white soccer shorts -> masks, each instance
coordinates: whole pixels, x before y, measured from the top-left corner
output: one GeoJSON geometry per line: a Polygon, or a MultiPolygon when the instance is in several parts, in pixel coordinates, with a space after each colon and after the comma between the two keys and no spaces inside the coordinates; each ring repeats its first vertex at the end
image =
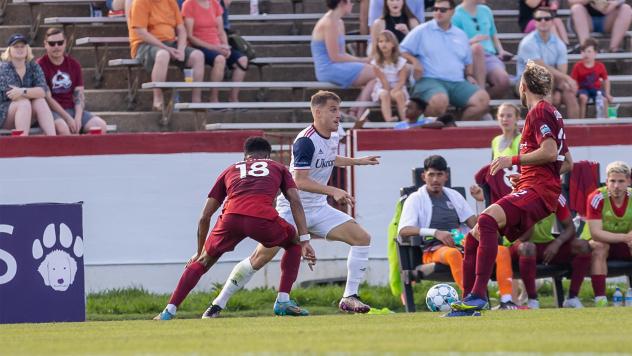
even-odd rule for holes
{"type": "MultiPolygon", "coordinates": [[[[336,227],[354,218],[345,213],[334,208],[328,204],[326,204],[321,207],[309,208],[305,208],[305,213],[308,231],[313,234],[317,235],[321,237],[327,238],[328,233],[336,227]]],[[[296,228],[296,225],[290,208],[276,209],[281,217],[296,228]]]]}

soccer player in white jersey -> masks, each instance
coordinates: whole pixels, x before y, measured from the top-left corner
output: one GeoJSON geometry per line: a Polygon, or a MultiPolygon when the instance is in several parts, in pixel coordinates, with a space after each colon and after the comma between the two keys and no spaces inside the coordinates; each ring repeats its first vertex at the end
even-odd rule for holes
{"type": "MultiPolygon", "coordinates": [[[[368,264],[368,259],[371,236],[351,216],[334,208],[327,203],[327,196],[331,197],[338,203],[353,205],[355,199],[344,190],[327,185],[334,167],[379,164],[379,156],[370,156],[359,158],[349,158],[338,155],[340,115],[340,99],[334,92],[320,91],[311,97],[311,111],[314,119],[314,123],[299,133],[294,142],[290,169],[298,187],[301,200],[304,207],[309,232],[332,241],[341,241],[351,245],[347,261],[348,272],[345,290],[339,305],[340,310],[352,313],[368,313],[370,306],[362,302],[358,296],[358,288],[364,277],[368,264]]],[[[230,297],[244,286],[256,272],[272,259],[278,252],[279,248],[266,248],[260,243],[251,256],[241,261],[235,266],[221,292],[204,314],[203,318],[217,317],[226,305],[230,297]]],[[[308,315],[307,310],[301,308],[293,302],[289,303],[289,295],[285,293],[278,293],[274,308],[275,315],[286,315],[301,316],[308,315]]],[[[294,221],[286,199],[280,196],[277,200],[277,210],[282,218],[294,225],[294,221]]],[[[282,259],[281,264],[281,280],[284,278],[282,259]]]]}

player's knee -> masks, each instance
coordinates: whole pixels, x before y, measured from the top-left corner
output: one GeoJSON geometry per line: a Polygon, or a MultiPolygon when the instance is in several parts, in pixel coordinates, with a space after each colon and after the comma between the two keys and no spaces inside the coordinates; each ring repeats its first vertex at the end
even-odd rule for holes
{"type": "Polygon", "coordinates": [[[351,246],[369,246],[371,242],[371,236],[365,230],[353,237],[351,246]]]}
{"type": "Polygon", "coordinates": [[[574,239],[572,243],[572,248],[576,255],[577,254],[590,254],[592,250],[590,245],[587,240],[578,239],[574,239]]]}
{"type": "Polygon", "coordinates": [[[592,255],[598,258],[607,258],[607,257],[609,250],[609,244],[600,242],[595,242],[597,241],[592,240],[590,244],[591,249],[592,248],[592,255]]]}
{"type": "Polygon", "coordinates": [[[534,243],[530,242],[522,242],[518,248],[518,252],[519,256],[524,257],[531,257],[536,255],[536,248],[534,243]]]}

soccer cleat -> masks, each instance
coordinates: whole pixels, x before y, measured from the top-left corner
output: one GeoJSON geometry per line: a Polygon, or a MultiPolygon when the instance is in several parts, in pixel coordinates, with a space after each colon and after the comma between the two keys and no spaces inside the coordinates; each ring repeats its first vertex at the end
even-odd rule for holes
{"type": "Polygon", "coordinates": [[[480,310],[484,309],[487,305],[487,301],[484,299],[473,294],[470,294],[463,299],[464,300],[454,302],[450,305],[453,311],[471,311],[480,310]]]}
{"type": "Polygon", "coordinates": [[[342,298],[339,303],[339,309],[344,312],[353,313],[368,313],[372,307],[362,302],[358,295],[354,295],[342,298]]]}
{"type": "Polygon", "coordinates": [[[536,299],[528,299],[527,304],[528,308],[531,309],[540,309],[540,305],[538,300],[536,299]]]}
{"type": "Polygon", "coordinates": [[[204,319],[216,318],[220,317],[220,314],[223,309],[217,305],[213,304],[203,313],[203,314],[201,318],[204,319]]]}
{"type": "Polygon", "coordinates": [[[454,310],[450,312],[443,315],[441,316],[444,317],[472,317],[481,316],[481,315],[480,311],[473,310],[467,311],[458,311],[454,310]]]}
{"type": "Polygon", "coordinates": [[[275,315],[280,316],[308,316],[309,314],[308,310],[304,309],[297,305],[297,304],[293,299],[287,302],[283,302],[275,301],[274,308],[273,308],[275,315]]]}
{"type": "Polygon", "coordinates": [[[155,320],[167,321],[173,319],[174,315],[168,312],[167,309],[165,309],[155,317],[152,319],[155,320]]]}
{"type": "Polygon", "coordinates": [[[501,302],[498,307],[497,309],[500,310],[515,310],[520,309],[520,306],[519,306],[512,302],[514,301],[510,301],[506,302],[501,302]]]}
{"type": "Polygon", "coordinates": [[[606,297],[604,297],[595,300],[595,307],[600,308],[608,307],[608,301],[606,297]]]}
{"type": "Polygon", "coordinates": [[[581,302],[578,297],[574,297],[572,298],[571,298],[564,300],[563,304],[563,308],[583,308],[583,304],[581,302]]]}

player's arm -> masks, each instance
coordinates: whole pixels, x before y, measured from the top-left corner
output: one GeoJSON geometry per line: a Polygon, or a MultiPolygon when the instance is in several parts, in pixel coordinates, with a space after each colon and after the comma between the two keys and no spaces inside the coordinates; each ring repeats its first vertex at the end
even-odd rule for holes
{"type": "Polygon", "coordinates": [[[571,171],[571,170],[573,166],[573,162],[572,157],[570,151],[569,151],[565,154],[565,158],[560,169],[560,174],[564,174],[571,171]]]}
{"type": "Polygon", "coordinates": [[[549,264],[559,251],[560,247],[573,238],[575,238],[576,232],[575,227],[572,221],[570,214],[566,214],[568,215],[563,219],[559,220],[562,227],[562,231],[558,237],[550,243],[543,253],[543,264],[549,264]]]}
{"type": "Polygon", "coordinates": [[[552,137],[546,137],[541,143],[539,148],[529,153],[511,157],[510,156],[500,157],[493,161],[491,165],[491,175],[495,174],[502,169],[511,167],[513,165],[542,165],[556,161],[558,156],[558,149],[557,144],[552,137]]]}
{"type": "Polygon", "coordinates": [[[379,160],[380,156],[367,156],[358,158],[354,158],[341,156],[336,156],[334,164],[337,167],[351,166],[358,165],[374,165],[379,164],[379,160]]]}
{"type": "Polygon", "coordinates": [[[301,246],[303,258],[308,261],[309,268],[311,269],[316,262],[316,257],[315,252],[309,241],[310,237],[307,226],[304,210],[300,198],[298,189],[294,188],[290,188],[282,192],[283,194],[290,204],[291,211],[296,225],[299,239],[299,243],[301,246]]]}
{"type": "Polygon", "coordinates": [[[203,209],[198,223],[197,240],[197,255],[200,255],[204,246],[205,241],[209,231],[211,218],[214,213],[218,210],[222,203],[214,198],[209,197],[206,201],[205,205],[203,209]]]}
{"type": "Polygon", "coordinates": [[[471,215],[465,222],[465,224],[471,229],[473,229],[477,223],[477,216],[475,215],[471,215]]]}
{"type": "Polygon", "coordinates": [[[594,220],[587,220],[588,225],[590,230],[591,236],[595,241],[600,242],[612,244],[613,243],[626,243],[631,240],[631,234],[614,233],[603,230],[603,224],[601,219],[596,219],[594,220]]]}
{"type": "Polygon", "coordinates": [[[354,200],[352,196],[344,190],[331,186],[320,184],[309,177],[309,169],[296,169],[293,173],[293,177],[296,184],[299,189],[304,191],[331,196],[335,201],[339,203],[352,205],[354,204],[354,200]]]}

